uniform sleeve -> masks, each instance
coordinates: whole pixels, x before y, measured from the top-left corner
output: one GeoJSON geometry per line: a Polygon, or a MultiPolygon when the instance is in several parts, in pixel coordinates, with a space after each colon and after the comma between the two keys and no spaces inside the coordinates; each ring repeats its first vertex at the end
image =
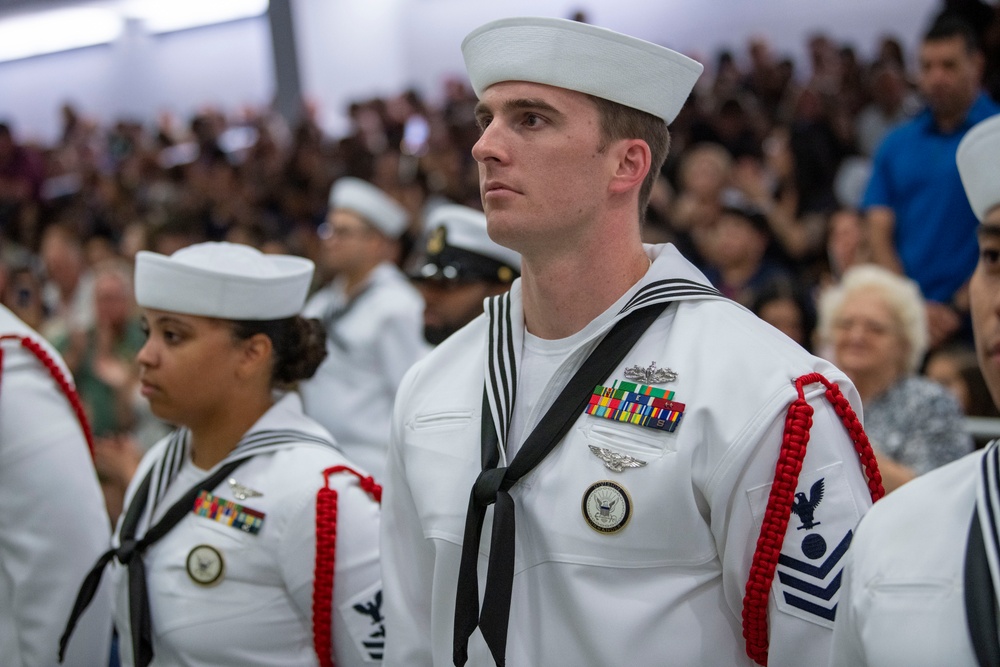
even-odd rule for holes
{"type": "MultiPolygon", "coordinates": [[[[338,491],[333,611],[333,643],[335,664],[341,667],[380,665],[384,648],[384,628],[382,604],[382,589],[378,558],[379,506],[358,484],[355,476],[344,473],[331,476],[329,485],[338,491]]],[[[293,599],[307,625],[311,629],[316,546],[316,493],[323,484],[322,474],[317,474],[310,484],[315,491],[303,495],[299,508],[291,508],[289,521],[284,530],[279,551],[279,567],[293,599]]]]}
{"type": "MultiPolygon", "coordinates": [[[[58,643],[82,580],[103,551],[109,548],[110,527],[99,484],[81,428],[67,401],[46,372],[19,350],[5,350],[6,360],[0,395],[0,596],[6,598],[0,606],[0,644],[4,664],[55,665],[58,643]]],[[[111,635],[110,589],[103,586],[78,624],[64,665],[87,666],[107,664],[111,635]]]]}
{"type": "Polygon", "coordinates": [[[410,387],[409,376],[400,388],[392,426],[388,456],[383,503],[381,557],[386,599],[386,620],[388,632],[385,663],[390,665],[419,667],[432,664],[432,635],[431,620],[434,555],[429,541],[424,537],[405,470],[403,428],[405,400],[410,387]]]}
{"type": "MultiPolygon", "coordinates": [[[[815,411],[806,454],[795,491],[793,506],[768,600],[769,667],[827,664],[845,554],[859,519],[872,504],[857,453],[843,425],[822,394],[820,384],[807,387],[807,399],[815,411]]],[[[775,473],[775,468],[784,430],[789,394],[785,389],[760,412],[762,419],[748,426],[722,459],[708,490],[712,515],[712,525],[722,561],[725,598],[737,625],[742,622],[743,604],[749,573],[775,473]]],[[[856,407],[859,403],[852,387],[845,383],[856,407]]]]}

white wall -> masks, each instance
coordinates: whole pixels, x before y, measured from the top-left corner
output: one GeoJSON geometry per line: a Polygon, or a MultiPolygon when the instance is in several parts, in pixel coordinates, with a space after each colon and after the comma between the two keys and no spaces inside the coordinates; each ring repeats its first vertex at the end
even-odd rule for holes
{"type": "Polygon", "coordinates": [[[805,57],[804,44],[808,34],[821,30],[837,40],[853,44],[862,56],[870,56],[882,34],[893,34],[914,52],[928,21],[940,4],[940,0],[829,0],[822,2],[798,0],[631,0],[574,2],[565,0],[508,0],[504,2],[457,0],[417,0],[409,3],[406,25],[411,80],[426,90],[436,90],[446,75],[463,73],[460,48],[462,36],[485,21],[512,15],[533,15],[567,17],[575,10],[582,9],[592,23],[627,33],[686,53],[708,65],[720,49],[727,48],[742,56],[749,36],[765,35],[778,55],[787,54],[801,61],[805,57]]]}
{"type": "MultiPolygon", "coordinates": [[[[881,34],[893,34],[903,41],[912,56],[922,30],[942,0],[766,0],[590,0],[583,2],[559,0],[293,0],[303,94],[318,107],[323,127],[336,134],[344,129],[343,111],[348,101],[378,94],[391,94],[413,84],[434,100],[445,78],[464,75],[460,51],[461,38],[480,23],[499,17],[525,14],[564,17],[581,8],[592,22],[675,48],[710,64],[719,49],[728,47],[741,57],[749,36],[766,35],[776,52],[802,59],[805,37],[820,29],[839,41],[852,43],[863,56],[869,56],[881,34]]],[[[243,105],[266,104],[274,88],[267,17],[262,17],[153,37],[134,24],[116,44],[0,64],[0,117],[12,120],[18,137],[51,141],[58,131],[58,108],[65,99],[75,102],[86,114],[107,122],[123,114],[151,118],[165,109],[184,117],[206,103],[233,112],[243,105]]]]}
{"type": "Polygon", "coordinates": [[[265,19],[246,19],[204,28],[153,36],[132,25],[116,43],[0,64],[0,119],[10,120],[19,139],[53,140],[59,132],[59,109],[63,102],[72,102],[86,115],[106,123],[122,116],[151,119],[161,112],[172,112],[185,121],[192,111],[208,103],[233,112],[243,105],[260,105],[268,102],[274,88],[269,28],[265,19]]]}

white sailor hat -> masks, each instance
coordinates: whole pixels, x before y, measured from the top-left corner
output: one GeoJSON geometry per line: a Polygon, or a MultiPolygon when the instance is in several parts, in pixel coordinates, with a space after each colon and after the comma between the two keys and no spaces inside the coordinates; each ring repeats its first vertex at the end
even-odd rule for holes
{"type": "Polygon", "coordinates": [[[137,252],[135,272],[135,291],[138,304],[143,307],[185,314],[237,320],[270,320],[288,318],[300,312],[309,290],[315,266],[309,259],[286,255],[267,255],[249,246],[239,244],[210,242],[185,247],[168,256],[148,251],[137,252]]]}
{"type": "Polygon", "coordinates": [[[488,237],[486,217],[482,212],[468,207],[452,204],[445,204],[434,209],[428,217],[427,227],[430,232],[425,250],[426,256],[425,263],[412,276],[416,280],[481,281],[500,283],[510,283],[520,275],[521,257],[519,253],[496,243],[488,237]]]}
{"type": "Polygon", "coordinates": [[[993,116],[974,126],[962,139],[957,150],[956,157],[958,168],[965,191],[971,206],[977,218],[982,221],[993,207],[1000,204],[1000,116],[993,116]]]}
{"type": "Polygon", "coordinates": [[[329,197],[329,209],[348,209],[361,216],[367,222],[387,236],[393,238],[399,238],[407,227],[407,212],[403,207],[382,190],[363,180],[351,177],[344,177],[337,180],[332,187],[329,197]]]}
{"type": "Polygon", "coordinates": [[[489,86],[502,81],[524,81],[549,85],[592,95],[652,114],[670,124],[679,112],[704,68],[700,63],[669,49],[606,29],[566,19],[530,17],[497,20],[483,25],[467,35],[462,45],[463,56],[474,91],[480,97],[489,86]]]}

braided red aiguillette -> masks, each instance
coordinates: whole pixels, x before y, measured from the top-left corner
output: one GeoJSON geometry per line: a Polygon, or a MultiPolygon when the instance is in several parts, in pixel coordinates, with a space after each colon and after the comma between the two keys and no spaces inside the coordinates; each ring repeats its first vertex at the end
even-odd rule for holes
{"type": "Polygon", "coordinates": [[[336,490],[329,487],[330,475],[345,471],[358,477],[360,487],[380,503],[382,488],[369,476],[364,476],[347,466],[339,465],[328,468],[323,471],[325,485],[317,492],[316,507],[316,551],[315,560],[312,615],[314,646],[321,667],[334,667],[332,639],[332,607],[336,554],[337,508],[338,495],[336,490]]]}
{"type": "Polygon", "coordinates": [[[805,398],[804,386],[819,382],[826,387],[825,396],[830,403],[850,436],[864,468],[869,489],[873,502],[879,500],[884,493],[874,453],[855,412],[836,384],[815,372],[794,380],[798,397],[790,406],[786,415],[785,428],[774,478],[747,583],[743,609],[743,631],[748,656],[760,665],[767,665],[768,647],[767,602],[791,512],[792,502],[809,439],[813,410],[805,398]]]}

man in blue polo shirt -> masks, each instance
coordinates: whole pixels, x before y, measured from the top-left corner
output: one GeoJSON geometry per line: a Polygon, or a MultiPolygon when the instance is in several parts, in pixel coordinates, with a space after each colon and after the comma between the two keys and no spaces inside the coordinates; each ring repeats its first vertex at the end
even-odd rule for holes
{"type": "Polygon", "coordinates": [[[870,231],[873,257],[877,263],[915,279],[928,302],[928,316],[932,347],[954,336],[962,326],[968,309],[967,282],[975,267],[978,254],[975,233],[977,222],[965,196],[955,162],[956,149],[964,134],[979,121],[1000,112],[1000,106],[980,90],[983,60],[973,29],[959,19],[945,18],[934,24],[924,37],[920,51],[919,86],[928,106],[923,112],[888,135],[875,154],[872,175],[862,203],[870,231]]]}

